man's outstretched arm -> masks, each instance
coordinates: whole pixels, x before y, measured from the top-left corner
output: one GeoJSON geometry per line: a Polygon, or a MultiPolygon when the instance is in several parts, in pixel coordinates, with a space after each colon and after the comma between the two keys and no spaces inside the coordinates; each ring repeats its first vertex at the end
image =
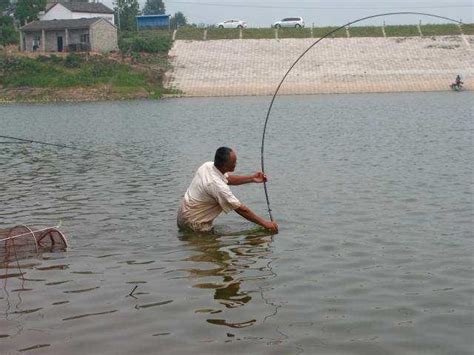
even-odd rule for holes
{"type": "Polygon", "coordinates": [[[250,175],[230,175],[227,177],[228,185],[238,185],[250,183],[262,183],[266,181],[267,181],[266,175],[261,172],[257,172],[257,173],[250,175]]]}
{"type": "Polygon", "coordinates": [[[268,221],[257,215],[247,207],[245,205],[241,205],[239,208],[235,209],[236,212],[243,217],[248,220],[255,223],[260,225],[267,229],[271,230],[272,232],[277,233],[278,231],[278,225],[276,222],[268,221]]]}

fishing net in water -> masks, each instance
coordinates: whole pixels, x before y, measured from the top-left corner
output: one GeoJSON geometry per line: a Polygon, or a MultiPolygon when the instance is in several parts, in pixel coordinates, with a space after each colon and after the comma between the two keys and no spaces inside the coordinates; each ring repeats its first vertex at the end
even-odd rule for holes
{"type": "Polygon", "coordinates": [[[67,240],[63,233],[56,227],[44,227],[46,228],[29,227],[25,225],[19,225],[9,229],[0,229],[0,255],[7,256],[14,254],[30,253],[35,252],[48,251],[65,250],[67,247],[67,240]]]}

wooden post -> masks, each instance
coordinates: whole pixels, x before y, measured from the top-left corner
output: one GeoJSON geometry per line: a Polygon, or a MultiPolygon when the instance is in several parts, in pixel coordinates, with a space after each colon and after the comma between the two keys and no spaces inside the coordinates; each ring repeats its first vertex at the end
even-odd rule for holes
{"type": "Polygon", "coordinates": [[[22,31],[20,31],[20,51],[25,51],[24,44],[24,35],[22,31]]]}
{"type": "Polygon", "coordinates": [[[173,32],[172,39],[174,41],[175,41],[177,32],[177,30],[176,28],[173,32]]]}
{"type": "Polygon", "coordinates": [[[382,31],[384,38],[388,37],[386,36],[385,27],[385,21],[383,21],[382,30],[382,31]]]}
{"type": "Polygon", "coordinates": [[[462,18],[461,20],[460,18],[459,23],[457,23],[457,25],[460,31],[461,36],[462,35],[464,34],[462,28],[461,23],[462,25],[462,18]]]}
{"type": "Polygon", "coordinates": [[[243,39],[243,30],[241,27],[239,30],[239,39],[243,39]]]}
{"type": "Polygon", "coordinates": [[[349,26],[346,26],[345,29],[346,33],[346,37],[349,38],[350,38],[349,26]]]}
{"type": "Polygon", "coordinates": [[[467,48],[471,49],[471,45],[470,43],[467,39],[462,29],[461,22],[462,24],[462,20],[461,18],[459,22],[457,25],[459,29],[460,33],[460,35],[467,48]]]}
{"type": "Polygon", "coordinates": [[[118,16],[117,14],[118,27],[119,31],[121,28],[120,13],[120,8],[117,7],[117,12],[118,16]]]}
{"type": "Polygon", "coordinates": [[[421,20],[420,20],[417,26],[418,28],[418,30],[420,37],[424,37],[423,36],[421,29],[421,20]]]}
{"type": "Polygon", "coordinates": [[[310,30],[311,36],[312,39],[314,37],[313,34],[314,23],[313,22],[310,30]]]}
{"type": "Polygon", "coordinates": [[[63,51],[67,52],[68,51],[69,39],[69,33],[67,28],[65,28],[65,39],[64,48],[65,50],[63,51]]]}
{"type": "Polygon", "coordinates": [[[44,28],[41,32],[41,49],[44,53],[46,50],[46,42],[45,31],[44,28]]]}
{"type": "Polygon", "coordinates": [[[277,39],[279,39],[278,34],[278,27],[275,27],[275,39],[279,40],[277,39]]]}
{"type": "Polygon", "coordinates": [[[203,35],[203,40],[207,40],[207,29],[205,29],[203,35]]]}

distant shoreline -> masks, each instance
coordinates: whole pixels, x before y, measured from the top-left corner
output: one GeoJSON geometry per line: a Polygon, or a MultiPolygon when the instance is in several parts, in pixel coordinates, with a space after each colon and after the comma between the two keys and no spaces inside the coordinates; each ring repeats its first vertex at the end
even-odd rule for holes
{"type": "Polygon", "coordinates": [[[98,87],[78,87],[65,89],[63,88],[33,88],[29,87],[0,89],[0,104],[29,103],[72,102],[92,102],[133,100],[148,99],[146,92],[142,92],[128,93],[126,96],[110,92],[110,88],[100,86],[98,87]]]}
{"type": "MultiPolygon", "coordinates": [[[[463,91],[474,91],[474,84],[470,78],[474,77],[474,35],[431,37],[390,37],[328,38],[309,52],[295,67],[279,91],[279,95],[305,95],[351,93],[429,92],[436,91],[450,91],[449,85],[458,73],[465,77],[463,91]]],[[[156,95],[151,88],[138,88],[131,90],[122,90],[107,84],[70,87],[0,87],[0,104],[21,103],[80,102],[135,100],[184,97],[265,96],[272,96],[285,73],[297,57],[313,43],[314,39],[259,39],[196,41],[176,40],[168,56],[172,69],[164,73],[162,94],[156,95]]]]}
{"type": "MultiPolygon", "coordinates": [[[[155,101],[165,99],[194,98],[227,97],[271,97],[272,95],[222,95],[217,96],[199,95],[192,96],[181,94],[167,94],[158,99],[154,99],[139,97],[110,97],[89,99],[79,98],[79,99],[70,97],[65,99],[59,98],[45,98],[37,99],[33,98],[17,99],[5,99],[0,96],[0,105],[29,104],[69,103],[83,103],[106,102],[140,101],[155,101]]],[[[448,86],[445,90],[423,90],[399,91],[389,90],[383,91],[379,90],[367,91],[364,92],[360,91],[357,92],[353,91],[341,92],[325,92],[305,94],[306,93],[296,94],[277,94],[280,96],[297,96],[314,95],[365,94],[379,94],[402,93],[406,93],[441,92],[451,92],[448,86]]],[[[463,87],[462,91],[470,92],[474,91],[471,87],[465,88],[463,87]]],[[[54,97],[54,93],[50,95],[54,97]]]]}

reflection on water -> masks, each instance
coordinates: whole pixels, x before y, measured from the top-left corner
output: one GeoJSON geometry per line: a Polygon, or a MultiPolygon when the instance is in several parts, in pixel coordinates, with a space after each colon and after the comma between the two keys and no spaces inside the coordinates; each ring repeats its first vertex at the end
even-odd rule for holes
{"type": "MultiPolygon", "coordinates": [[[[270,277],[275,276],[271,267],[271,248],[272,236],[264,233],[233,235],[226,234],[222,235],[200,234],[189,233],[180,237],[183,242],[187,243],[191,250],[199,253],[186,258],[184,261],[192,263],[193,267],[182,269],[188,273],[188,278],[192,282],[192,286],[196,288],[213,290],[212,296],[218,306],[212,309],[197,309],[196,313],[222,314],[223,310],[242,307],[249,303],[255,295],[263,296],[262,282],[270,277]],[[259,280],[259,290],[246,288],[246,283],[259,280]]],[[[253,325],[258,320],[254,319],[238,322],[234,322],[219,318],[211,318],[206,321],[216,325],[222,325],[233,328],[241,328],[253,325]]]]}

